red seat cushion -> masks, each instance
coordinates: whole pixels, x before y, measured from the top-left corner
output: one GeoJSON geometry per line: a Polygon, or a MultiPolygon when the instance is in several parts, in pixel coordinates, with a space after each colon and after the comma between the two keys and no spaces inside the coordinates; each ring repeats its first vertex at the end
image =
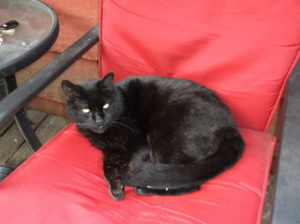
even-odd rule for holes
{"type": "Polygon", "coordinates": [[[202,185],[200,191],[185,195],[173,197],[167,196],[139,196],[134,193],[131,187],[126,187],[126,198],[121,201],[115,201],[110,197],[107,185],[103,177],[102,168],[102,155],[100,151],[92,147],[88,141],[78,133],[74,125],[70,125],[59,134],[47,143],[36,153],[27,160],[0,184],[0,211],[1,223],[20,224],[32,224],[37,223],[54,224],[78,223],[101,224],[114,223],[119,224],[170,223],[174,224],[193,223],[240,224],[259,223],[260,219],[271,160],[276,142],[274,137],[262,132],[241,128],[241,132],[246,143],[246,149],[240,161],[231,169],[202,185]]]}
{"type": "Polygon", "coordinates": [[[100,18],[101,50],[100,60],[101,58],[100,75],[111,71],[115,73],[118,80],[128,76],[137,75],[155,75],[187,78],[198,82],[216,91],[221,98],[231,109],[237,123],[241,126],[257,130],[266,130],[279,100],[287,78],[297,59],[300,47],[300,0],[292,0],[275,1],[271,0],[254,0],[245,2],[240,0],[164,0],[160,1],[138,0],[123,1],[101,0],[100,9],[102,14],[100,18]]]}

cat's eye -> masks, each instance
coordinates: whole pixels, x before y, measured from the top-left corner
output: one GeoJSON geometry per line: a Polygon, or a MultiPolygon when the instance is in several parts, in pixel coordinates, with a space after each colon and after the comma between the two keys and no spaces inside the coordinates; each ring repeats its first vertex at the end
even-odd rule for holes
{"type": "Polygon", "coordinates": [[[89,113],[90,111],[90,110],[86,108],[81,110],[83,113],[89,113]]]}
{"type": "Polygon", "coordinates": [[[110,106],[109,105],[107,102],[106,104],[104,104],[102,108],[105,109],[106,109],[110,106]]]}

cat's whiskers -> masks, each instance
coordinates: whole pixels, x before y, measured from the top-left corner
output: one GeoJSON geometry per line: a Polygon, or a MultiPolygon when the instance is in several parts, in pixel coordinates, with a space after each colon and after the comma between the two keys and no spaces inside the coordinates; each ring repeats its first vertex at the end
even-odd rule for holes
{"type": "Polygon", "coordinates": [[[123,117],[118,121],[127,121],[125,120],[130,121],[131,121],[135,123],[138,122],[136,120],[128,117],[123,117]]]}
{"type": "Polygon", "coordinates": [[[84,124],[76,123],[76,125],[84,129],[88,129],[87,128],[84,124]]]}
{"type": "Polygon", "coordinates": [[[119,125],[116,124],[112,122],[111,126],[109,127],[114,127],[118,128],[122,131],[124,131],[124,130],[123,126],[119,125]]]}
{"type": "Polygon", "coordinates": [[[131,126],[126,125],[121,122],[117,121],[113,121],[112,124],[115,124],[126,128],[132,132],[135,132],[135,130],[130,127],[131,126]]]}

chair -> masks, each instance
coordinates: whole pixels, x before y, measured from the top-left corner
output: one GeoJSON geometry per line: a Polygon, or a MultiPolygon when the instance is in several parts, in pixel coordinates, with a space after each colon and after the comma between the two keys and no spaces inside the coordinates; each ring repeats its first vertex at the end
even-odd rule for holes
{"type": "MultiPolygon", "coordinates": [[[[156,75],[191,79],[213,89],[230,108],[246,143],[246,149],[240,161],[231,169],[202,185],[200,191],[185,195],[173,197],[164,197],[154,196],[144,197],[135,195],[132,188],[127,187],[125,199],[121,201],[113,201],[108,192],[108,187],[103,177],[102,170],[101,152],[91,146],[89,142],[79,134],[72,123],[51,140],[44,145],[32,156],[0,183],[0,216],[2,222],[15,223],[104,223],[173,223],[222,223],[237,224],[260,223],[272,157],[277,146],[277,139],[266,132],[279,102],[284,92],[288,78],[299,57],[300,42],[299,15],[300,3],[295,0],[288,0],[276,3],[269,1],[242,2],[237,0],[227,1],[184,1],[180,0],[166,1],[143,1],[139,0],[123,1],[102,0],[100,4],[99,28],[94,28],[23,85],[0,102],[0,125],[21,108],[42,89],[96,42],[99,36],[101,50],[99,56],[99,74],[103,75],[110,71],[115,73],[117,81],[132,75],[156,75]]],[[[297,86],[300,80],[299,75],[294,75],[292,83],[297,86]]],[[[273,223],[286,223],[289,217],[283,222],[277,217],[273,223]]],[[[294,90],[292,99],[297,98],[294,90]]],[[[285,163],[284,157],[279,166],[285,163]]]]}

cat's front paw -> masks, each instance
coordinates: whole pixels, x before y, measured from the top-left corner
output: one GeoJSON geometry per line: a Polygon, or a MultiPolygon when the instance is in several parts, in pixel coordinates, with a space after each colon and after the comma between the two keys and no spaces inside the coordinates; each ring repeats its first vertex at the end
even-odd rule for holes
{"type": "Polygon", "coordinates": [[[110,191],[109,189],[111,197],[115,200],[120,200],[124,198],[125,196],[124,186],[121,181],[122,180],[117,180],[119,181],[115,181],[113,185],[112,183],[110,186],[110,191]]]}

